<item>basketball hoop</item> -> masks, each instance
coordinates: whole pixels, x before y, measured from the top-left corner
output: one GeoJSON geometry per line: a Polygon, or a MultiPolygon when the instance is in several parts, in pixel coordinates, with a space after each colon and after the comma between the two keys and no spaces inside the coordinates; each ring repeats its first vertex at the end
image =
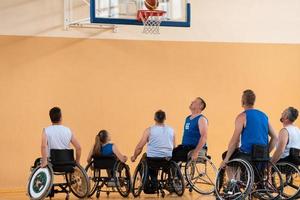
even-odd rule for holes
{"type": "Polygon", "coordinates": [[[165,19],[164,18],[166,12],[161,10],[139,10],[137,14],[137,19],[138,21],[143,22],[144,27],[143,29],[143,33],[148,34],[158,34],[160,33],[159,30],[161,22],[165,19]]]}

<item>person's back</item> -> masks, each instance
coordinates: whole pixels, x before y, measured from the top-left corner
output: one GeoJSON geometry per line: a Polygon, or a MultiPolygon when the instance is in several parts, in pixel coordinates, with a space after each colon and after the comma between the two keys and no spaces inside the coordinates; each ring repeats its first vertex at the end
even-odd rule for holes
{"type": "Polygon", "coordinates": [[[48,164],[47,158],[50,156],[50,150],[53,149],[70,149],[70,144],[71,144],[75,147],[76,151],[76,161],[79,165],[80,161],[81,153],[81,147],[79,143],[72,132],[69,128],[62,125],[62,118],[61,109],[58,107],[53,107],[49,112],[50,120],[51,118],[52,125],[49,126],[43,129],[42,140],[41,148],[42,158],[42,162],[41,166],[44,167],[48,164]]]}
{"type": "Polygon", "coordinates": [[[285,157],[289,156],[291,148],[300,149],[300,129],[296,126],[292,124],[285,127],[286,131],[287,129],[288,135],[288,142],[282,155],[281,154],[281,158],[285,158],[285,157]]]}
{"type": "Polygon", "coordinates": [[[44,129],[47,137],[48,147],[49,152],[50,150],[51,149],[69,149],[70,147],[71,140],[72,136],[72,133],[70,129],[69,128],[62,125],[51,125],[44,129]]]}
{"type": "Polygon", "coordinates": [[[104,156],[112,156],[114,155],[113,148],[113,143],[108,143],[103,145],[102,145],[101,149],[100,152],[101,150],[101,155],[104,156]]]}
{"type": "Polygon", "coordinates": [[[166,125],[155,125],[151,127],[150,128],[150,132],[147,147],[147,157],[172,157],[172,153],[174,145],[174,132],[172,128],[166,125]]]}
{"type": "Polygon", "coordinates": [[[268,118],[265,113],[262,112],[256,109],[249,109],[244,111],[244,112],[246,116],[246,124],[242,131],[241,136],[241,143],[240,150],[245,153],[251,153],[253,144],[264,145],[268,145],[268,137],[269,131],[268,118]]]}
{"type": "Polygon", "coordinates": [[[127,161],[127,157],[120,152],[115,144],[111,143],[111,140],[109,132],[106,130],[100,130],[98,134],[96,135],[95,142],[88,156],[87,162],[89,163],[91,162],[93,157],[110,156],[114,156],[120,160],[120,161],[125,163],[127,161]]]}

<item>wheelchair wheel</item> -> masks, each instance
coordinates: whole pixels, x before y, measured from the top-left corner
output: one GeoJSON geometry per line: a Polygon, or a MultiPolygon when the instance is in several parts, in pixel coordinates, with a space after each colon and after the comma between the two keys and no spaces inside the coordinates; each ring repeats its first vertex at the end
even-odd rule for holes
{"type": "Polygon", "coordinates": [[[283,184],[280,171],[279,170],[274,164],[269,161],[268,162],[255,164],[253,168],[255,177],[254,186],[253,196],[263,200],[266,200],[279,199],[283,190],[283,184]]]}
{"type": "Polygon", "coordinates": [[[53,171],[51,167],[48,166],[44,168],[38,167],[34,169],[30,176],[29,181],[27,188],[27,193],[31,200],[41,200],[47,197],[49,193],[51,190],[53,183],[53,171]]]}
{"type": "Polygon", "coordinates": [[[225,167],[221,169],[218,170],[217,175],[215,187],[215,191],[218,199],[221,200],[242,200],[246,198],[247,198],[250,193],[253,183],[253,173],[251,169],[251,167],[249,163],[243,160],[239,159],[234,159],[227,162],[225,167]]]}
{"type": "Polygon", "coordinates": [[[118,191],[122,197],[128,197],[130,193],[131,187],[131,178],[130,171],[128,165],[125,164],[119,161],[118,161],[114,170],[114,175],[116,182],[116,186],[118,191]]]}
{"type": "Polygon", "coordinates": [[[143,161],[139,163],[135,170],[133,178],[132,191],[134,197],[136,197],[140,196],[141,193],[145,184],[146,184],[147,177],[146,177],[148,173],[148,169],[147,165],[145,161],[143,161]]]}
{"type": "Polygon", "coordinates": [[[185,182],[182,174],[181,171],[180,167],[173,161],[171,161],[170,166],[170,177],[172,185],[173,189],[174,187],[174,191],[178,196],[182,196],[184,194],[185,186],[185,182]]]}
{"type": "Polygon", "coordinates": [[[84,198],[88,196],[90,187],[89,183],[89,179],[87,174],[86,173],[86,172],[80,165],[76,164],[76,165],[74,168],[74,172],[70,173],[67,173],[66,176],[67,183],[70,188],[71,192],[77,197],[80,198],[84,198]]]}
{"type": "Polygon", "coordinates": [[[99,169],[95,169],[94,166],[94,162],[90,162],[86,167],[85,169],[89,179],[90,189],[88,196],[89,197],[93,196],[97,189],[97,187],[99,184],[100,177],[100,173],[101,173],[99,169]]]}
{"type": "Polygon", "coordinates": [[[185,173],[186,179],[189,185],[190,185],[192,189],[201,194],[207,195],[213,193],[215,189],[215,185],[216,175],[217,170],[213,163],[212,164],[211,160],[206,157],[199,157],[197,161],[191,161],[193,160],[188,161],[185,167],[185,173]]]}
{"type": "Polygon", "coordinates": [[[296,199],[300,192],[300,172],[298,168],[294,164],[286,162],[279,162],[281,163],[277,163],[276,165],[279,170],[280,171],[283,183],[283,191],[281,195],[281,199],[289,200],[296,199]]]}

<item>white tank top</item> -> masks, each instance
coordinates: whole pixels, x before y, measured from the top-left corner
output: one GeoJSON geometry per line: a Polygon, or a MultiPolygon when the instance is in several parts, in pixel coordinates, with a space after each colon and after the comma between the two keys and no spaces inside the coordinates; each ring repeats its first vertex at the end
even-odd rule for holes
{"type": "Polygon", "coordinates": [[[172,157],[172,153],[174,145],[174,132],[172,128],[166,125],[162,126],[161,126],[153,125],[155,126],[150,127],[150,131],[149,140],[147,146],[147,157],[172,157]]]}
{"type": "Polygon", "coordinates": [[[287,144],[283,154],[282,154],[281,158],[285,158],[285,157],[289,156],[290,150],[291,148],[295,148],[300,149],[300,132],[299,128],[293,125],[289,125],[284,128],[287,130],[289,139],[288,140],[288,144],[287,144]]]}
{"type": "Polygon", "coordinates": [[[48,157],[50,154],[50,149],[69,149],[72,136],[72,133],[70,129],[69,128],[62,125],[51,125],[44,129],[47,137],[48,145],[48,157]]]}

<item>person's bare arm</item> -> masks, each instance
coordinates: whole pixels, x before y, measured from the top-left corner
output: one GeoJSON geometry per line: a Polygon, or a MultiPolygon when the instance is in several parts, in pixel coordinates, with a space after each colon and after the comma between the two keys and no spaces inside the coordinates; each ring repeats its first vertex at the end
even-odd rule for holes
{"type": "Polygon", "coordinates": [[[81,148],[80,144],[76,138],[74,134],[72,134],[71,140],[71,144],[75,147],[76,153],[76,161],[79,165],[80,163],[81,152],[81,148]]]}
{"type": "Polygon", "coordinates": [[[241,134],[245,123],[245,115],[246,114],[242,113],[238,115],[235,121],[235,129],[232,137],[228,145],[228,148],[226,156],[221,165],[222,168],[225,164],[230,158],[236,149],[239,147],[240,137],[241,134]]]}
{"type": "Polygon", "coordinates": [[[205,117],[201,117],[198,122],[198,126],[201,134],[201,137],[196,147],[193,152],[192,156],[192,160],[196,160],[198,157],[199,153],[202,149],[206,143],[207,139],[208,127],[207,119],[205,117]]]}
{"type": "Polygon", "coordinates": [[[41,167],[46,167],[48,163],[47,158],[47,152],[48,146],[47,137],[45,131],[45,129],[43,129],[42,135],[41,150],[42,160],[41,167]]]}
{"type": "Polygon", "coordinates": [[[276,149],[271,159],[271,162],[274,164],[276,164],[280,158],[284,151],[288,142],[288,133],[286,129],[282,129],[279,134],[279,141],[276,149]]]}
{"type": "Polygon", "coordinates": [[[147,128],[144,132],[142,137],[135,149],[134,154],[131,158],[131,161],[134,162],[138,156],[139,156],[143,149],[143,148],[146,144],[148,140],[150,132],[150,128],[147,128]]]}
{"type": "Polygon", "coordinates": [[[125,163],[127,161],[127,157],[120,152],[115,144],[113,146],[113,151],[114,153],[121,162],[125,163]]]}
{"type": "Polygon", "coordinates": [[[270,123],[270,122],[268,123],[269,129],[269,135],[271,138],[269,144],[269,152],[271,152],[274,148],[276,145],[278,141],[278,139],[274,130],[270,123]]]}

